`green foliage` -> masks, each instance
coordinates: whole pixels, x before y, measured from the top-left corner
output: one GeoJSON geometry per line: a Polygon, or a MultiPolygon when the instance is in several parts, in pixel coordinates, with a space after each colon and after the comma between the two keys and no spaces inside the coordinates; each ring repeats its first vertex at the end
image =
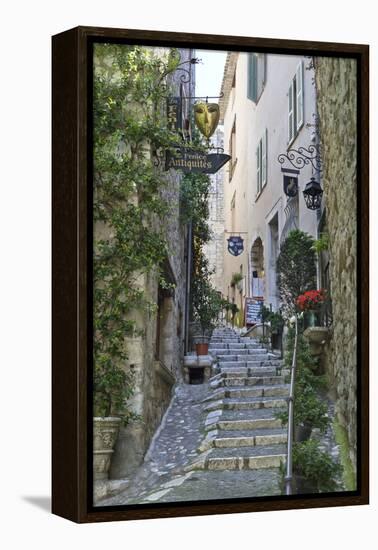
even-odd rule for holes
{"type": "Polygon", "coordinates": [[[183,223],[192,222],[193,234],[196,241],[197,248],[208,242],[211,238],[211,234],[208,223],[209,213],[208,200],[210,184],[209,176],[205,174],[193,173],[188,173],[183,176],[180,188],[181,219],[183,223]]]}
{"type": "Polygon", "coordinates": [[[312,237],[305,233],[299,230],[292,230],[282,245],[277,262],[278,283],[282,305],[287,317],[291,315],[295,312],[296,306],[295,302],[297,297],[307,291],[316,287],[316,259],[315,252],[313,248],[314,241],[312,237]]]}
{"type": "Polygon", "coordinates": [[[330,492],[334,491],[338,488],[342,471],[341,466],[333,461],[329,454],[320,450],[316,440],[309,440],[301,443],[295,443],[293,447],[293,472],[298,475],[303,476],[314,488],[318,492],[330,492]]]}
{"type": "Polygon", "coordinates": [[[325,232],[320,235],[319,239],[315,240],[313,244],[313,249],[316,253],[320,254],[323,250],[324,251],[328,250],[329,246],[329,234],[325,232]]]}
{"type": "Polygon", "coordinates": [[[93,264],[94,286],[94,394],[95,414],[103,415],[116,414],[127,422],[134,416],[127,406],[127,401],[133,394],[135,380],[131,369],[126,368],[127,355],[126,338],[141,333],[142,327],[137,325],[135,311],[151,315],[156,309],[156,304],[146,294],[141,283],[145,276],[152,273],[159,277],[160,267],[169,252],[161,221],[169,212],[169,204],[163,195],[167,182],[151,160],[158,151],[172,146],[177,136],[168,131],[163,113],[167,91],[166,77],[178,65],[177,52],[173,52],[165,59],[156,56],[152,51],[136,46],[97,44],[94,49],[93,111],[94,121],[94,251],[93,264]]]}
{"type": "Polygon", "coordinates": [[[203,334],[210,333],[213,329],[220,314],[224,307],[224,301],[221,296],[221,294],[214,289],[209,279],[211,272],[209,269],[208,261],[203,252],[201,247],[198,247],[195,252],[194,259],[194,271],[192,281],[192,318],[199,323],[203,334]]]}
{"type": "Polygon", "coordinates": [[[243,280],[243,276],[242,273],[238,272],[236,272],[232,274],[231,282],[230,283],[231,287],[235,287],[237,284],[243,280]]]}
{"type": "Polygon", "coordinates": [[[284,325],[284,321],[283,317],[280,312],[273,312],[267,307],[263,305],[261,311],[261,320],[265,323],[270,322],[271,332],[282,330],[284,325]]]}
{"type": "MultiPolygon", "coordinates": [[[[294,425],[297,426],[305,424],[309,424],[314,428],[319,428],[321,432],[325,432],[328,426],[329,422],[326,403],[319,398],[319,392],[325,389],[326,381],[325,376],[318,376],[313,373],[313,370],[316,365],[314,358],[310,353],[308,342],[300,332],[298,335],[296,373],[294,393],[294,425]]],[[[291,369],[293,356],[295,333],[294,328],[291,327],[288,332],[286,348],[284,359],[286,368],[291,369]]],[[[286,411],[277,415],[285,425],[288,421],[288,414],[286,411]]]]}

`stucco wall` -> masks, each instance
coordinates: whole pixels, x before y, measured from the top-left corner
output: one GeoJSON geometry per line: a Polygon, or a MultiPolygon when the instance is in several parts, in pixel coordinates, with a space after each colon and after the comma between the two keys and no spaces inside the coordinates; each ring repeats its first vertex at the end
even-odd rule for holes
{"type": "Polygon", "coordinates": [[[324,168],[323,183],[330,240],[330,277],[333,308],[333,335],[327,350],[327,363],[330,377],[334,382],[336,397],[336,410],[338,421],[348,434],[350,459],[356,468],[356,356],[357,337],[356,252],[357,239],[356,228],[356,111],[356,60],[339,58],[317,58],[316,63],[316,84],[318,92],[318,108],[324,168]]]}

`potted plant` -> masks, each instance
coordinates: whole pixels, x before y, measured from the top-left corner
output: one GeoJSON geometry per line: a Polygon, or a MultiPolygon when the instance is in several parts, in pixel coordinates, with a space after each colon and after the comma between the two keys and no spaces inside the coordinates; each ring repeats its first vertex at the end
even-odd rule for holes
{"type": "Polygon", "coordinates": [[[201,281],[197,281],[195,285],[195,291],[192,295],[193,309],[193,314],[201,329],[202,339],[200,342],[197,336],[196,349],[197,355],[208,355],[209,338],[213,329],[215,328],[217,320],[224,306],[223,301],[220,295],[206,279],[201,281]]]}
{"type": "Polygon", "coordinates": [[[318,315],[321,307],[324,303],[326,299],[326,292],[323,288],[319,290],[309,290],[298,296],[296,300],[296,304],[300,312],[304,312],[304,315],[306,328],[310,326],[315,326],[319,323],[318,315]]]}
{"type": "Polygon", "coordinates": [[[121,424],[125,425],[136,416],[127,409],[126,402],[133,394],[134,376],[132,369],[123,369],[114,361],[98,353],[94,368],[94,408],[93,431],[93,456],[94,480],[101,480],[108,479],[111,460],[121,424]]]}
{"type": "Polygon", "coordinates": [[[330,455],[326,452],[320,450],[316,440],[309,440],[304,442],[295,444],[293,448],[293,476],[296,494],[331,492],[336,490],[339,486],[342,470],[341,466],[333,461],[330,455]]]}

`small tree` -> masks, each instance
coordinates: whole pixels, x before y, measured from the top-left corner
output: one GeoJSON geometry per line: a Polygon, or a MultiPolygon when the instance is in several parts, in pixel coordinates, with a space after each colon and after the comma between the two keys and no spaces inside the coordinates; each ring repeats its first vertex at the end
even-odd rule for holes
{"type": "Polygon", "coordinates": [[[209,270],[208,261],[200,247],[196,252],[195,257],[195,268],[192,281],[192,307],[193,319],[200,324],[203,336],[212,331],[221,312],[224,307],[224,300],[222,300],[220,293],[215,290],[210,281],[211,270],[209,270]]]}
{"type": "Polygon", "coordinates": [[[296,301],[297,297],[307,291],[316,288],[316,254],[314,248],[314,240],[310,235],[299,230],[293,230],[289,234],[282,246],[277,262],[278,284],[283,309],[288,316],[294,314],[296,309],[296,301]]]}

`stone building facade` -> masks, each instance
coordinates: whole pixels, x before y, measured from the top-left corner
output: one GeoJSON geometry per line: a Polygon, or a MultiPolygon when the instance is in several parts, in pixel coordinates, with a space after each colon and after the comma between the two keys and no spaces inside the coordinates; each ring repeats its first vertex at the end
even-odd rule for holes
{"type": "MultiPolygon", "coordinates": [[[[180,186],[181,176],[178,172],[171,170],[164,173],[166,182],[163,193],[169,205],[170,211],[161,228],[165,233],[169,251],[163,266],[163,275],[170,288],[160,284],[157,276],[152,273],[141,278],[140,285],[157,307],[157,313],[135,313],[141,333],[131,338],[127,338],[126,344],[128,355],[127,369],[132,369],[135,374],[135,391],[129,406],[141,418],[121,428],[112,460],[110,472],[110,479],[120,479],[130,476],[142,462],[151,440],[170,402],[174,384],[182,378],[182,360],[184,352],[185,330],[186,290],[186,271],[187,267],[186,246],[188,227],[180,222],[180,186]]],[[[189,119],[190,97],[194,95],[195,77],[195,66],[189,63],[184,65],[190,72],[190,77],[181,78],[183,73],[177,72],[170,76],[168,84],[168,94],[180,98],[181,102],[180,125],[189,119]]],[[[183,49],[180,52],[182,62],[193,58],[193,50],[183,49]]],[[[167,49],[155,49],[154,54],[166,54],[167,49]]],[[[156,169],[164,172],[164,161],[156,169]]]]}
{"type": "Polygon", "coordinates": [[[317,93],[317,104],[319,117],[321,142],[323,150],[323,184],[326,206],[326,217],[329,235],[330,277],[330,287],[332,299],[333,319],[332,337],[326,349],[328,373],[332,380],[335,391],[337,420],[347,437],[349,457],[355,471],[357,458],[356,435],[357,409],[356,388],[357,350],[357,266],[356,262],[357,246],[357,205],[356,200],[357,138],[357,72],[356,61],[352,59],[321,57],[315,59],[315,70],[317,93]]]}

